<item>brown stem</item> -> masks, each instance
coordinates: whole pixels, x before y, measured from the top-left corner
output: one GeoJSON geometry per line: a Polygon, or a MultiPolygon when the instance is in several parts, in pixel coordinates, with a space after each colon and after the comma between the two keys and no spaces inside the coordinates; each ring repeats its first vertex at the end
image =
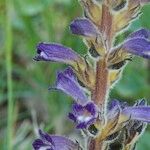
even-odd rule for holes
{"type": "MultiPolygon", "coordinates": [[[[97,72],[96,73],[96,77],[95,90],[92,94],[92,98],[94,102],[98,105],[102,112],[103,110],[104,112],[105,106],[105,101],[107,96],[108,88],[108,76],[107,61],[106,62],[107,58],[106,56],[104,59],[100,59],[97,63],[97,69],[96,67],[97,72]]],[[[103,142],[100,142],[99,138],[95,138],[97,139],[91,139],[90,141],[89,150],[102,150],[103,144],[103,142]]]]}
{"type": "Polygon", "coordinates": [[[104,143],[99,143],[99,141],[95,139],[91,139],[89,147],[89,150],[102,150],[103,144],[104,143]]]}
{"type": "MultiPolygon", "coordinates": [[[[105,112],[105,107],[106,101],[105,103],[107,96],[109,87],[108,86],[108,76],[109,74],[107,66],[108,51],[110,50],[112,42],[112,35],[111,31],[112,25],[112,16],[108,7],[104,3],[102,6],[102,17],[99,28],[103,36],[103,40],[105,49],[107,53],[106,56],[105,56],[97,62],[96,67],[96,76],[95,89],[92,94],[92,100],[96,103],[103,113],[104,110],[105,112]]],[[[98,137],[94,139],[90,139],[89,150],[102,150],[103,146],[103,141],[100,141],[98,137]]]]}
{"type": "Polygon", "coordinates": [[[109,7],[104,4],[102,6],[102,19],[100,27],[100,31],[102,32],[104,40],[106,45],[104,46],[106,46],[106,50],[109,51],[110,48],[112,43],[111,44],[112,40],[112,35],[111,31],[112,27],[112,14],[110,12],[109,7]]]}
{"type": "Polygon", "coordinates": [[[105,59],[102,59],[97,62],[97,66],[96,71],[97,69],[96,75],[95,92],[94,90],[93,98],[92,98],[95,103],[100,107],[104,106],[106,97],[107,96],[108,86],[108,73],[107,64],[105,59]]]}

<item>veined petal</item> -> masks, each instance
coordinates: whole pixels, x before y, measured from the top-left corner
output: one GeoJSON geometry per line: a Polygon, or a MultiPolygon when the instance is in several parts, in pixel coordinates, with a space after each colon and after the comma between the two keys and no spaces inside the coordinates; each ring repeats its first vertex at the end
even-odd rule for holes
{"type": "Polygon", "coordinates": [[[51,150],[61,150],[59,149],[64,150],[79,150],[80,147],[79,147],[78,143],[75,143],[71,140],[67,138],[62,136],[50,135],[46,133],[43,133],[40,129],[39,131],[40,139],[36,139],[33,143],[33,148],[36,150],[44,149],[51,150]]]}
{"type": "Polygon", "coordinates": [[[68,68],[63,72],[59,72],[57,76],[56,88],[63,91],[64,92],[73,97],[75,101],[83,105],[87,103],[88,101],[88,99],[83,90],[78,83],[72,69],[70,67],[68,68]]]}
{"type": "Polygon", "coordinates": [[[134,39],[127,40],[123,45],[122,49],[132,54],[140,56],[145,58],[150,59],[150,41],[144,38],[132,38],[134,39]]]}
{"type": "Polygon", "coordinates": [[[136,106],[138,107],[134,106],[136,107],[126,107],[126,108],[122,110],[122,114],[130,116],[132,120],[137,120],[145,122],[150,123],[150,107],[146,106],[136,106]]]}
{"type": "Polygon", "coordinates": [[[95,25],[88,19],[84,18],[79,18],[77,19],[76,19],[71,23],[70,28],[72,33],[74,34],[90,37],[95,37],[97,36],[97,32],[98,32],[96,29],[95,25]]]}
{"type": "Polygon", "coordinates": [[[81,59],[79,55],[70,48],[68,48],[60,44],[52,43],[39,43],[37,46],[37,55],[34,59],[38,61],[42,61],[40,60],[47,61],[53,61],[58,62],[69,63],[69,64],[75,61],[77,61],[81,59]]]}

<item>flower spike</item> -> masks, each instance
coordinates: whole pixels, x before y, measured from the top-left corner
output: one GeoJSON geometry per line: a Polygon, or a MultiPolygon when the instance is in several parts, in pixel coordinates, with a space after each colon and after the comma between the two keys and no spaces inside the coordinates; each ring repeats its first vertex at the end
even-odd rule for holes
{"type": "MultiPolygon", "coordinates": [[[[84,18],[76,18],[70,25],[70,29],[73,34],[82,36],[83,40],[87,47],[87,53],[85,58],[80,56],[70,48],[54,43],[39,43],[37,47],[37,56],[33,59],[38,60],[57,62],[68,64],[70,67],[57,73],[57,80],[54,88],[62,91],[72,97],[74,101],[71,111],[68,116],[76,124],[76,128],[81,130],[86,137],[86,144],[84,149],[93,150],[124,149],[128,150],[135,149],[136,143],[138,139],[145,130],[147,124],[150,124],[150,108],[144,99],[138,101],[132,106],[130,106],[126,103],[114,100],[108,103],[108,98],[111,87],[121,78],[122,72],[127,62],[132,60],[133,55],[135,55],[150,59],[150,30],[146,29],[141,29],[130,34],[122,43],[115,45],[116,38],[117,34],[127,28],[132,21],[141,15],[141,7],[150,1],[150,0],[80,0],[84,10],[84,18]]],[[[44,149],[51,150],[79,150],[80,148],[79,144],[74,142],[67,138],[59,136],[49,135],[40,130],[39,132],[40,138],[33,142],[33,148],[36,150],[44,149]]]]}

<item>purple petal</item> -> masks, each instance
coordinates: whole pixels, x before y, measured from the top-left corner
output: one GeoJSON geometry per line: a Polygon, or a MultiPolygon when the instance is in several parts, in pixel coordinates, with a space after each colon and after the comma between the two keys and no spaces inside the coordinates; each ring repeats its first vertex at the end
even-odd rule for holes
{"type": "Polygon", "coordinates": [[[87,128],[89,126],[94,123],[98,116],[98,110],[95,104],[91,102],[90,102],[84,106],[77,104],[78,103],[73,104],[72,109],[72,113],[69,113],[69,118],[75,122],[76,124],[77,122],[77,124],[76,128],[79,129],[87,128]]]}
{"type": "Polygon", "coordinates": [[[55,149],[53,150],[79,150],[79,146],[78,143],[74,143],[73,141],[67,138],[62,136],[58,136],[52,135],[51,137],[53,141],[55,144],[55,149]]]}
{"type": "Polygon", "coordinates": [[[113,100],[109,103],[108,108],[109,112],[111,110],[118,105],[120,105],[120,102],[117,100],[113,100]]]}
{"type": "Polygon", "coordinates": [[[86,110],[91,113],[91,115],[95,116],[97,112],[97,110],[96,105],[95,105],[91,102],[92,103],[88,103],[85,107],[86,110]]]}
{"type": "Polygon", "coordinates": [[[50,148],[52,147],[46,144],[40,139],[36,139],[33,143],[34,144],[32,144],[34,149],[36,150],[40,150],[40,148],[45,147],[50,148]]]}
{"type": "Polygon", "coordinates": [[[126,107],[122,112],[122,114],[127,115],[131,117],[131,119],[136,120],[142,121],[145,122],[150,123],[150,107],[146,106],[136,106],[138,107],[134,106],[136,107],[126,107]]]}
{"type": "Polygon", "coordinates": [[[61,150],[59,149],[64,150],[78,150],[79,148],[79,147],[78,143],[75,143],[69,139],[65,137],[53,135],[50,135],[46,133],[43,133],[40,129],[40,134],[39,132],[41,139],[38,139],[33,142],[33,148],[36,150],[44,149],[49,150],[61,150]]]}
{"type": "Polygon", "coordinates": [[[75,123],[77,120],[76,116],[72,113],[68,113],[70,114],[68,115],[69,119],[73,120],[75,123]]]}
{"type": "Polygon", "coordinates": [[[95,37],[97,36],[97,32],[96,28],[92,22],[88,19],[80,18],[79,18],[75,20],[71,23],[70,28],[72,33],[74,34],[90,37],[95,37]]]}
{"type": "Polygon", "coordinates": [[[78,129],[83,129],[87,128],[87,124],[84,122],[79,123],[76,127],[78,129]]]}
{"type": "Polygon", "coordinates": [[[132,38],[143,38],[148,39],[150,36],[150,30],[142,28],[142,29],[139,30],[135,32],[131,33],[129,37],[132,38]]]}
{"type": "Polygon", "coordinates": [[[39,130],[39,133],[40,137],[43,141],[47,141],[47,142],[52,144],[53,146],[54,144],[51,138],[47,133],[43,133],[42,130],[39,130]]]}
{"type": "Polygon", "coordinates": [[[52,61],[56,62],[71,63],[73,61],[75,61],[80,60],[80,56],[71,49],[59,44],[53,43],[39,43],[37,46],[37,56],[35,56],[35,60],[39,61],[43,60],[44,61],[52,61]]]}
{"type": "Polygon", "coordinates": [[[83,105],[87,103],[88,101],[88,99],[84,92],[78,83],[74,75],[75,74],[70,73],[72,72],[71,69],[72,68],[68,69],[63,72],[59,72],[57,76],[57,79],[56,88],[63,91],[64,92],[73,97],[76,102],[81,104],[83,105]]]}
{"type": "Polygon", "coordinates": [[[77,113],[75,112],[81,112],[79,113],[83,112],[84,106],[81,105],[77,103],[74,103],[72,106],[72,107],[73,112],[77,113]]]}
{"type": "Polygon", "coordinates": [[[115,99],[111,101],[110,100],[108,107],[108,111],[109,111],[116,107],[120,107],[122,109],[127,106],[127,103],[126,102],[122,102],[115,99]]]}
{"type": "Polygon", "coordinates": [[[123,46],[123,49],[128,52],[133,54],[136,55],[149,59],[150,59],[150,41],[144,38],[135,38],[131,39],[125,42],[123,46]]]}

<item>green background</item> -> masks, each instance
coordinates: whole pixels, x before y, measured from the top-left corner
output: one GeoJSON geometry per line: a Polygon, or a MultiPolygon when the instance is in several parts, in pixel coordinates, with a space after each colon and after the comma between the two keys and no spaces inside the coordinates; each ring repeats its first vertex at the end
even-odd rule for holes
{"type": "MultiPolygon", "coordinates": [[[[74,126],[66,117],[70,109],[70,106],[72,102],[71,98],[60,92],[55,91],[51,92],[48,91],[48,87],[54,84],[56,71],[65,67],[65,65],[54,63],[40,62],[36,62],[32,59],[36,53],[36,46],[39,41],[51,42],[58,42],[70,47],[81,54],[86,54],[86,48],[82,41],[82,39],[71,34],[69,30],[69,25],[71,21],[77,17],[82,16],[82,10],[77,0],[0,0],[0,149],[4,150],[8,150],[7,143],[12,143],[14,150],[28,150],[32,149],[31,144],[35,136],[35,130],[38,126],[51,133],[55,133],[65,135],[74,136],[74,126]],[[8,137],[14,137],[9,139],[7,137],[8,130],[7,125],[7,121],[9,121],[10,125],[8,137]],[[9,96],[9,109],[10,114],[7,114],[8,106],[8,94],[9,96]],[[7,76],[12,68],[12,76],[7,76]],[[12,57],[12,60],[8,59],[12,57]]],[[[123,77],[112,90],[110,94],[111,99],[116,98],[120,100],[127,101],[131,104],[136,100],[144,97],[148,100],[150,100],[150,61],[135,57],[131,63],[126,67],[123,73],[123,77]]],[[[141,27],[145,27],[150,29],[150,5],[146,5],[142,10],[143,14],[138,20],[133,22],[127,32],[131,32],[141,27]]],[[[138,143],[138,150],[146,150],[150,149],[150,141],[149,143],[150,133],[148,129],[147,130],[138,143]]],[[[118,37],[119,41],[124,38],[124,34],[118,37]]]]}

